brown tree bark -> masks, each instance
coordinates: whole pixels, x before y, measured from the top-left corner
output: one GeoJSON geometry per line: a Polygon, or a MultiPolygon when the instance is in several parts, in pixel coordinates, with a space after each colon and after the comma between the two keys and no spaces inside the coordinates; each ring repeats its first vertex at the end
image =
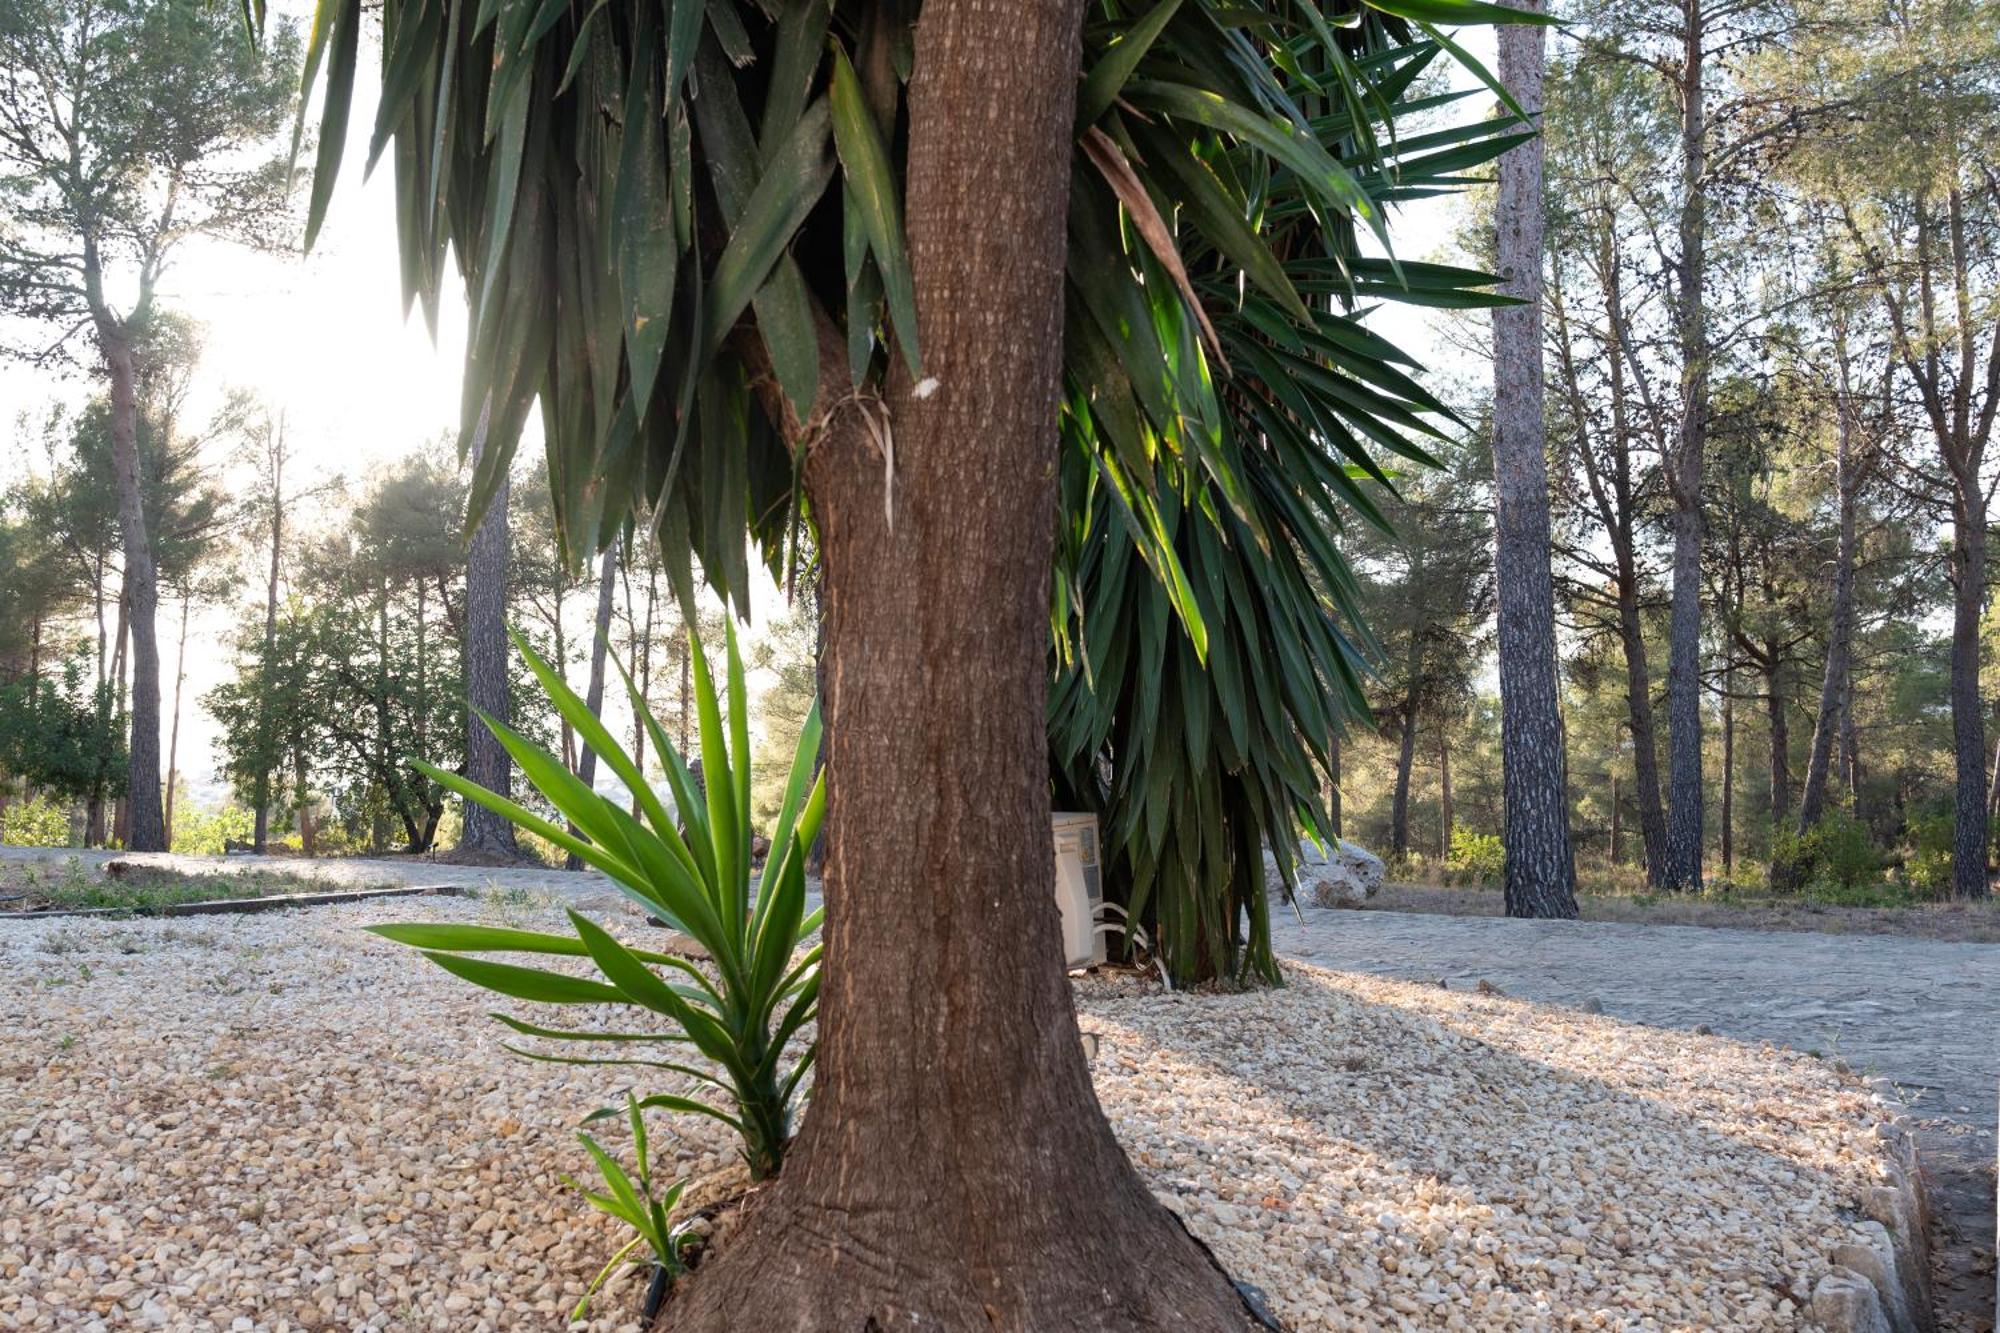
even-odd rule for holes
{"type": "Polygon", "coordinates": [[[109,376],[114,469],[124,560],[124,601],[129,617],[131,655],[130,734],[126,801],[130,811],[126,847],[135,851],[166,851],[167,841],[161,799],[160,728],[160,663],[156,632],[157,576],[143,508],[134,353],[130,333],[122,324],[106,315],[97,319],[97,337],[109,376]]]}
{"type": "Polygon", "coordinates": [[[1703,786],[1700,695],[1701,550],[1703,537],[1702,481],[1710,403],[1710,350],[1706,306],[1706,32],[1703,0],[1685,0],[1682,57],[1674,76],[1680,94],[1682,199],[1678,227],[1679,252],[1676,267],[1676,333],[1681,364],[1681,415],[1678,432],[1663,460],[1673,505],[1670,615],[1667,696],[1669,755],[1667,843],[1663,875],[1665,888],[1688,891],[1701,888],[1703,851],[1703,786]]]}
{"type": "Polygon", "coordinates": [[[1449,737],[1447,728],[1440,724],[1438,739],[1440,809],[1440,824],[1439,853],[1440,861],[1448,861],[1450,857],[1454,822],[1454,810],[1451,781],[1449,737]]]}
{"type": "Polygon", "coordinates": [[[1787,688],[1786,662],[1781,646],[1775,642],[1766,640],[1767,659],[1765,700],[1768,731],[1769,787],[1769,813],[1773,828],[1784,825],[1791,808],[1791,774],[1789,756],[1789,727],[1787,713],[1787,688]]]}
{"type": "Polygon", "coordinates": [[[1327,805],[1330,822],[1330,835],[1337,840],[1344,837],[1342,827],[1341,758],[1342,740],[1337,734],[1330,737],[1328,744],[1327,805]]]}
{"type": "MultiPolygon", "coordinates": [[[[1500,158],[1497,210],[1497,256],[1502,292],[1523,304],[1494,311],[1494,495],[1503,771],[1504,902],[1510,917],[1576,917],[1574,856],[1569,825],[1565,739],[1558,697],[1544,403],[1542,304],[1543,200],[1543,144],[1538,136],[1500,158]]],[[[1530,116],[1541,113],[1546,30],[1538,25],[1513,24],[1497,29],[1499,77],[1530,116]]],[[[1539,13],[1543,0],[1514,0],[1514,7],[1539,13]]],[[[1444,854],[1449,855],[1449,808],[1447,800],[1444,854]]]]}
{"type": "MultiPolygon", "coordinates": [[[[618,564],[618,547],[615,542],[601,556],[597,604],[593,621],[594,631],[591,653],[591,662],[585,702],[593,717],[601,717],[605,687],[609,629],[613,613],[618,564]]],[[[582,747],[577,772],[585,787],[594,787],[597,757],[595,750],[587,745],[582,747]]],[[[565,870],[581,870],[582,859],[573,853],[566,859],[565,870]]],[[[572,826],[570,831],[577,836],[583,836],[572,826]]]]}
{"type": "MultiPolygon", "coordinates": [[[[907,177],[908,227],[927,385],[922,395],[899,371],[885,400],[894,459],[872,448],[855,403],[843,409],[806,463],[826,574],[830,742],[825,951],[816,1085],[803,1130],[777,1183],[751,1203],[741,1229],[668,1306],[672,1330],[1008,1330],[1245,1330],[1248,1316],[1230,1283],[1135,1175],[1096,1103],[1063,969],[1052,880],[1044,723],[1048,592],[1056,507],[1055,429],[1061,346],[1063,237],[1082,0],[927,0],[916,35],[907,177]]],[[[845,354],[828,346],[820,382],[846,386],[845,354]]]]}
{"type": "MultiPolygon", "coordinates": [[[[466,778],[494,792],[507,796],[511,786],[512,759],[473,710],[482,711],[505,723],[510,715],[506,621],[509,480],[503,475],[473,534],[468,554],[463,665],[468,706],[465,763],[466,778]]],[[[511,822],[473,802],[464,802],[459,851],[509,859],[520,856],[511,822]]]]}
{"type": "Polygon", "coordinates": [[[1391,812],[1391,858],[1399,862],[1408,857],[1410,843],[1409,830],[1409,797],[1413,768],[1419,699],[1418,687],[1414,679],[1417,654],[1413,652],[1413,680],[1406,695],[1399,717],[1400,737],[1396,782],[1393,790],[1391,812]]]}
{"type": "Polygon", "coordinates": [[[282,437],[269,444],[266,459],[271,487],[268,499],[271,506],[263,652],[260,674],[266,693],[258,711],[260,768],[253,797],[254,809],[253,848],[261,855],[267,850],[271,798],[273,740],[269,715],[271,674],[275,653],[284,510],[283,491],[283,444],[282,437]]]}
{"type": "Polygon", "coordinates": [[[1835,479],[1838,502],[1838,532],[1834,566],[1827,651],[1811,746],[1798,809],[1797,833],[1803,834],[1821,819],[1833,761],[1835,733],[1841,727],[1850,678],[1853,631],[1855,566],[1858,542],[1856,509],[1862,469],[1855,442],[1847,342],[1842,328],[1837,344],[1835,479]]]}

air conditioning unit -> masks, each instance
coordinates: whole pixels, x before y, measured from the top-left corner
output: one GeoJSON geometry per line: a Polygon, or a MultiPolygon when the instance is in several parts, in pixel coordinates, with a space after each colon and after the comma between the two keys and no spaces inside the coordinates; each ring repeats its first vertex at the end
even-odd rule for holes
{"type": "Polygon", "coordinates": [[[1061,928],[1067,966],[1072,969],[1100,966],[1106,961],[1103,933],[1098,930],[1098,910],[1102,904],[1101,855],[1096,818],[1090,813],[1055,812],[1052,819],[1054,837],[1056,893],[1061,915],[1061,928]]]}

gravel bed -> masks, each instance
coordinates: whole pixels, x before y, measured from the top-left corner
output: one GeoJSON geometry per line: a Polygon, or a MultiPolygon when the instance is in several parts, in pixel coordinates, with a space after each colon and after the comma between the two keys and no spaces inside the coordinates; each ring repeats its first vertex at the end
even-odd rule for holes
{"type": "MultiPolygon", "coordinates": [[[[457,919],[554,926],[554,906],[520,902],[391,901],[220,920],[0,923],[0,1329],[554,1329],[615,1245],[613,1223],[583,1210],[562,1176],[588,1169],[571,1127],[622,1089],[621,1071],[533,1063],[506,1053],[482,995],[358,927],[392,919],[457,919]]],[[[1879,1105],[1858,1080],[1803,1054],[1645,1028],[1509,999],[1291,966],[1286,989],[1254,995],[1166,995],[1128,978],[1080,981],[1084,1028],[1099,1035],[1098,1094],[1154,1191],[1295,1329],[1806,1329],[1806,1299],[1835,1248],[1858,1237],[1856,1203],[1884,1174],[1879,1105]]],[[[655,1117],[659,1175],[688,1174],[694,1204],[734,1194],[746,1179],[720,1126],[655,1117]]],[[[635,1329],[636,1277],[602,1295],[590,1329],[635,1329]]],[[[601,1138],[616,1152],[629,1144],[610,1124],[601,1138]]]]}

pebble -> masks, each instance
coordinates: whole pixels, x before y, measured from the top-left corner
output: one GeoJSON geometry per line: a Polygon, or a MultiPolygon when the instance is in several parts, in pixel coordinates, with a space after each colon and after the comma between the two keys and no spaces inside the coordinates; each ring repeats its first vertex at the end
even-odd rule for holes
{"type": "MultiPolygon", "coordinates": [[[[560,1179],[591,1176],[573,1127],[626,1088],[621,1071],[530,1062],[504,1052],[489,997],[360,930],[366,923],[419,918],[563,929],[558,909],[460,900],[384,901],[188,924],[170,921],[10,923],[0,930],[0,1308],[0,1328],[555,1328],[623,1237],[560,1179]]],[[[1093,1066],[1099,1099],[1146,1183],[1291,1330],[1808,1327],[1791,1293],[1811,1290],[1836,1248],[1856,1242],[1860,1201],[1887,1177],[1876,1095],[1822,1061],[1716,1039],[1691,1052],[1683,1036],[1511,1001],[1492,986],[1462,992],[1288,965],[1285,988],[1246,994],[1168,994],[1127,976],[1077,981],[1080,1022],[1106,1055],[1093,1066]]],[[[702,1119],[652,1119],[656,1176],[689,1178],[689,1209],[738,1195],[747,1183],[726,1131],[702,1119]]],[[[633,1330],[644,1277],[627,1269],[593,1301],[586,1333],[633,1330]]],[[[614,1123],[595,1127],[606,1148],[629,1159],[630,1142],[614,1123]]],[[[571,1022],[589,1015],[513,1005],[520,1017],[571,1022]]]]}

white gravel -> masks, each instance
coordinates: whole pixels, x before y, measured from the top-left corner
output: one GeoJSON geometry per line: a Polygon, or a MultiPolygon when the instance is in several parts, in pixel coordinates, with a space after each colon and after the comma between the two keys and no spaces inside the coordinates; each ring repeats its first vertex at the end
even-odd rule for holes
{"type": "MultiPolygon", "coordinates": [[[[532,1063],[507,1054],[481,994],[358,927],[414,917],[557,925],[550,904],[423,900],[191,921],[0,922],[0,1329],[555,1328],[615,1244],[612,1223],[583,1209],[559,1177],[588,1169],[571,1127],[623,1088],[622,1071],[532,1063]]],[[[1085,1028],[1100,1035],[1099,1097],[1154,1190],[1296,1329],[1781,1329],[1810,1327],[1800,1309],[1834,1248],[1856,1237],[1856,1203],[1886,1172],[1874,1127],[1883,1111],[1859,1081],[1805,1055],[1647,1028],[1491,997],[1292,966],[1286,989],[1254,995],[1164,995],[1126,978],[1079,983],[1085,1028]]],[[[660,1173],[692,1175],[694,1203],[734,1193],[744,1179],[719,1126],[654,1118],[660,1173]]],[[[601,1296],[593,1329],[634,1328],[635,1279],[601,1296]]]]}

